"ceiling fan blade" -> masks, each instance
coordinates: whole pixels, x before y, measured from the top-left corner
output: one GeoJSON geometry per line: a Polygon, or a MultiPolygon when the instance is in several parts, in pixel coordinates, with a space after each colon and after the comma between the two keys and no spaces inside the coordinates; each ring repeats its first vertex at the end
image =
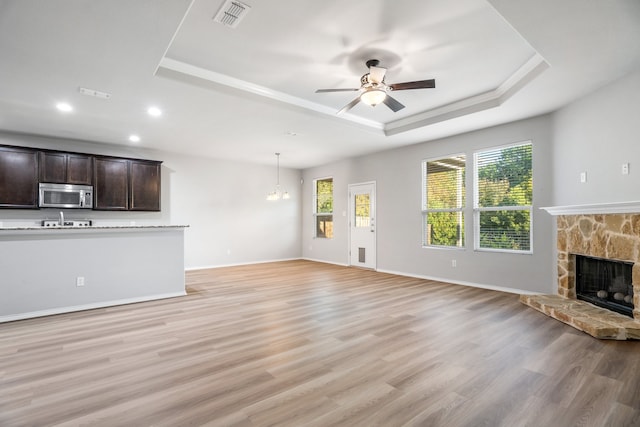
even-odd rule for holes
{"type": "Polygon", "coordinates": [[[348,92],[361,90],[358,88],[355,89],[319,89],[314,92],[316,93],[335,92],[348,92]]]}
{"type": "Polygon", "coordinates": [[[371,82],[375,83],[380,84],[383,82],[387,69],[380,67],[373,66],[369,67],[369,78],[371,82]]]}
{"type": "Polygon", "coordinates": [[[414,89],[431,88],[435,88],[435,79],[430,79],[428,80],[415,81],[411,82],[398,83],[387,85],[393,90],[403,90],[414,89]]]}
{"type": "Polygon", "coordinates": [[[394,112],[396,112],[404,108],[405,108],[405,106],[395,99],[387,94],[383,102],[386,105],[394,112]]]}
{"type": "Polygon", "coordinates": [[[360,97],[357,97],[348,104],[341,109],[337,114],[340,114],[345,112],[349,110],[355,106],[356,104],[360,102],[360,97]]]}

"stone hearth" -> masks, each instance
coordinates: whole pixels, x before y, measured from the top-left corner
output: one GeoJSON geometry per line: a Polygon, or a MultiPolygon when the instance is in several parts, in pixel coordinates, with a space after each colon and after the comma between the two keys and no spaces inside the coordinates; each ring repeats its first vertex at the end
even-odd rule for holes
{"type": "Polygon", "coordinates": [[[520,301],[556,319],[568,324],[597,338],[616,339],[640,339],[640,213],[589,213],[572,215],[558,215],[557,223],[558,295],[521,295],[520,301]],[[633,319],[576,299],[575,274],[575,255],[583,255],[598,258],[622,261],[634,263],[632,270],[633,300],[634,304],[633,319]]]}
{"type": "Polygon", "coordinates": [[[520,301],[529,306],[549,316],[565,323],[596,338],[621,340],[634,339],[640,339],[640,322],[629,317],[609,310],[597,307],[587,302],[575,299],[571,299],[556,295],[520,295],[520,301]]]}

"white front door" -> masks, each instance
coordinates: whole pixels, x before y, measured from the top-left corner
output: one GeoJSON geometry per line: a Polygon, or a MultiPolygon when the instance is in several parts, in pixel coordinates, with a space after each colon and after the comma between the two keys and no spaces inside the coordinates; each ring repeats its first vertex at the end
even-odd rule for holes
{"type": "Polygon", "coordinates": [[[350,240],[350,265],[374,269],[376,268],[376,237],[375,214],[375,182],[370,183],[356,184],[349,185],[349,218],[350,240]]]}

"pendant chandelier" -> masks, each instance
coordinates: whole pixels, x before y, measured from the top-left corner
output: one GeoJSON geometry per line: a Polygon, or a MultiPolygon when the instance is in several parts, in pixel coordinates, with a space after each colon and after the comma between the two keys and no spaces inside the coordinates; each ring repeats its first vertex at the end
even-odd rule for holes
{"type": "Polygon", "coordinates": [[[266,200],[273,201],[283,199],[289,199],[290,197],[289,193],[281,188],[279,180],[279,159],[280,153],[275,153],[277,160],[277,182],[274,190],[267,195],[266,200]]]}

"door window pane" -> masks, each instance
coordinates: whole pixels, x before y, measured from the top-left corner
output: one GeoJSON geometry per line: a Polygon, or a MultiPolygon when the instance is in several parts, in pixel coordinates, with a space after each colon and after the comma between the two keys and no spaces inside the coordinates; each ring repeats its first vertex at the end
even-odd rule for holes
{"type": "Polygon", "coordinates": [[[354,204],[355,202],[355,217],[354,221],[355,227],[371,227],[370,210],[370,194],[356,194],[354,204]]]}

